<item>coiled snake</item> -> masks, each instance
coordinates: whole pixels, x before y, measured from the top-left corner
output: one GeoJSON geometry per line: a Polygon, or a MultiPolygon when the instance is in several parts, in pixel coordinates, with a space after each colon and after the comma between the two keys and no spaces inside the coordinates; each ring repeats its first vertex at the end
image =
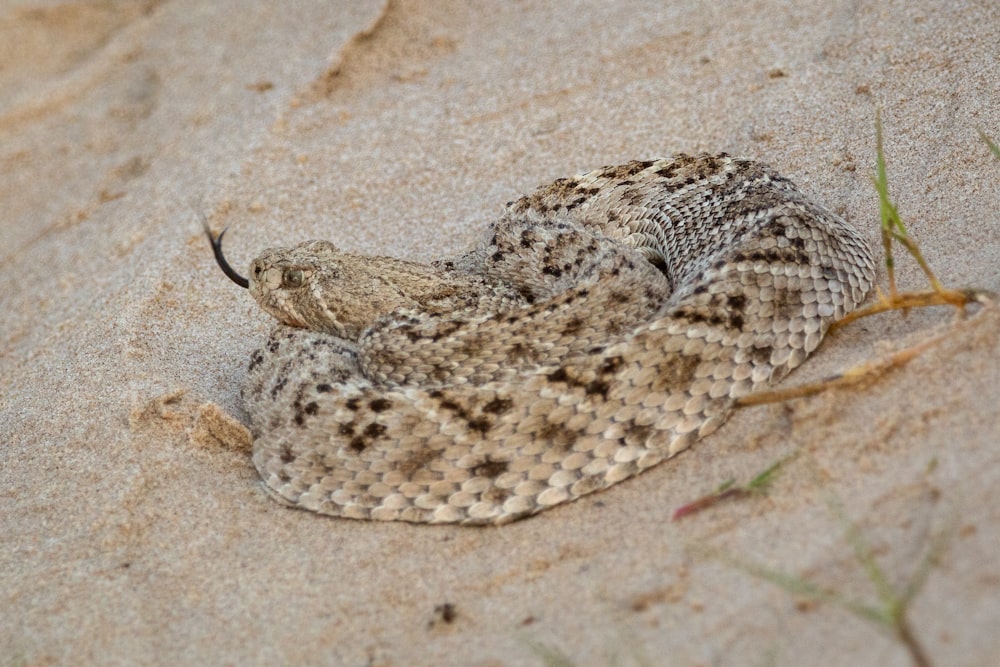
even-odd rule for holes
{"type": "Polygon", "coordinates": [[[281,323],[251,359],[243,394],[254,440],[253,461],[270,491],[284,502],[324,514],[353,518],[437,523],[500,524],[611,486],[678,453],[725,422],[734,399],[776,383],[817,348],[829,324],[857,306],[873,285],[874,262],[867,242],[838,216],[804,196],[791,182],[758,163],[722,155],[680,156],[632,162],[557,181],[509,204],[472,252],[428,265],[346,253],[321,240],[264,252],[252,262],[248,280],[231,270],[221,254],[221,237],[212,240],[220,266],[281,323]]]}

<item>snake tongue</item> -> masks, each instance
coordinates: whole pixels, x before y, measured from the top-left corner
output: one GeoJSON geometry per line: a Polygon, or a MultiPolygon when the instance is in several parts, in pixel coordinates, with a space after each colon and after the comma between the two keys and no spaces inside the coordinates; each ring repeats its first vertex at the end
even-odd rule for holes
{"type": "Polygon", "coordinates": [[[223,237],[228,228],[224,229],[217,237],[214,237],[206,222],[204,228],[212,247],[214,256],[219,266],[227,277],[239,286],[245,289],[249,288],[249,283],[248,279],[242,276],[231,267],[224,256],[222,249],[222,243],[223,237]]]}

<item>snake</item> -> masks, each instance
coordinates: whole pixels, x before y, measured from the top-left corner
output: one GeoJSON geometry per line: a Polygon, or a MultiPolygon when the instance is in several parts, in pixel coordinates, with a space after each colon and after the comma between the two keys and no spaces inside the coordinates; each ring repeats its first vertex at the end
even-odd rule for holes
{"type": "Polygon", "coordinates": [[[557,180],[507,204],[468,252],[428,263],[351,253],[321,239],[264,251],[251,262],[246,278],[230,267],[222,251],[222,236],[206,230],[220,268],[278,322],[261,347],[252,353],[240,393],[253,437],[252,461],[270,494],[285,504],[335,517],[439,524],[494,525],[507,523],[610,487],[675,456],[725,423],[739,398],[772,387],[816,350],[831,324],[862,303],[873,286],[875,267],[870,244],[852,225],[762,163],[721,153],[638,160],[557,180]]]}

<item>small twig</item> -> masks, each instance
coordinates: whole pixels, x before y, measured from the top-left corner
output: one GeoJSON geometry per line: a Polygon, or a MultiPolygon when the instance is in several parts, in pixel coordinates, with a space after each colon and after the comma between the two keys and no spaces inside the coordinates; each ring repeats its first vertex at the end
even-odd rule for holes
{"type": "Polygon", "coordinates": [[[918,291],[897,293],[896,296],[880,294],[875,303],[849,313],[842,318],[831,324],[829,331],[833,331],[861,318],[888,311],[919,307],[942,306],[946,305],[954,307],[960,311],[973,303],[986,303],[996,299],[996,295],[986,290],[973,288],[953,289],[943,287],[936,290],[918,291]]]}
{"type": "MultiPolygon", "coordinates": [[[[774,583],[789,592],[821,603],[831,602],[889,631],[906,650],[916,667],[931,667],[931,661],[912,628],[907,615],[910,604],[925,584],[931,570],[940,560],[948,535],[943,532],[934,539],[907,583],[899,591],[891,584],[857,524],[848,519],[838,502],[830,504],[845,530],[845,538],[851,545],[856,560],[876,589],[877,604],[851,599],[806,579],[771,569],[759,564],[743,561],[715,549],[701,549],[709,556],[758,578],[774,583]]],[[[946,289],[930,269],[916,242],[910,238],[895,205],[889,197],[887,173],[883,151],[881,119],[879,114],[876,119],[877,156],[875,173],[872,178],[879,195],[882,238],[888,273],[888,295],[879,291],[876,303],[850,313],[831,325],[830,330],[841,327],[858,319],[891,310],[902,310],[904,314],[911,308],[947,305],[956,308],[956,319],[961,319],[967,305],[995,303],[998,295],[982,289],[946,289]],[[930,283],[930,290],[900,293],[896,286],[892,245],[893,240],[900,242],[918,264],[930,283]]],[[[760,392],[737,399],[734,405],[741,407],[782,401],[816,394],[832,387],[853,385],[880,375],[904,364],[948,337],[954,329],[949,330],[880,359],[868,361],[814,383],[792,388],[760,392]]],[[[734,487],[731,479],[711,494],[679,509],[674,518],[698,511],[725,498],[748,493],[745,487],[734,487]]],[[[980,130],[980,135],[996,158],[1000,161],[1000,147],[980,130]]],[[[762,476],[772,473],[784,460],[768,469],[762,476]]]]}
{"type": "Polygon", "coordinates": [[[798,386],[757,392],[738,398],[734,402],[735,407],[747,407],[778,402],[815,395],[832,388],[850,386],[878,377],[890,370],[904,365],[923,352],[946,339],[949,333],[947,332],[923,341],[882,358],[866,361],[834,375],[822,379],[816,382],[798,386]]]}
{"type": "Polygon", "coordinates": [[[888,627],[910,654],[913,664],[917,667],[930,667],[931,663],[921,644],[913,632],[907,616],[908,606],[925,583],[931,567],[938,562],[944,543],[943,539],[934,540],[901,594],[890,583],[888,577],[876,559],[873,550],[864,537],[858,524],[848,519],[839,501],[833,500],[829,503],[837,518],[845,528],[845,537],[852,547],[856,559],[863,568],[875,588],[881,607],[874,608],[884,626],[888,627]]]}
{"type": "Polygon", "coordinates": [[[765,494],[769,486],[773,481],[779,469],[786,463],[797,455],[797,451],[780,459],[744,485],[737,486],[734,478],[727,480],[720,485],[712,492],[680,507],[672,515],[671,520],[676,521],[687,516],[700,512],[725,500],[745,497],[755,495],[765,494]]]}
{"type": "Polygon", "coordinates": [[[875,624],[896,638],[907,652],[916,667],[931,667],[932,663],[921,643],[914,632],[907,616],[910,604],[922,588],[931,570],[939,561],[948,537],[948,532],[939,534],[934,538],[914,573],[899,593],[890,582],[858,525],[846,516],[839,501],[831,499],[828,505],[845,531],[845,538],[851,546],[856,560],[876,590],[876,601],[872,602],[848,597],[832,589],[805,578],[773,569],[758,563],[737,558],[719,549],[703,546],[696,547],[698,552],[757,578],[774,584],[792,594],[820,603],[831,603],[875,624]]]}
{"type": "Polygon", "coordinates": [[[908,619],[905,616],[899,619],[896,628],[896,633],[899,640],[908,651],[915,667],[932,667],[932,663],[922,645],[913,633],[908,619]]]}
{"type": "MultiPolygon", "coordinates": [[[[876,169],[871,179],[879,195],[881,232],[888,274],[888,295],[876,287],[878,295],[874,303],[851,312],[830,325],[828,333],[859,319],[892,310],[901,310],[904,315],[912,308],[939,306],[950,306],[956,308],[956,317],[961,318],[967,306],[975,303],[984,304],[997,301],[997,295],[986,290],[972,288],[954,289],[944,287],[927,264],[918,245],[909,235],[896,206],[889,196],[887,171],[883,147],[883,138],[880,111],[876,114],[876,169]],[[918,264],[929,281],[931,290],[899,292],[895,280],[895,262],[891,246],[894,240],[902,245],[918,264]]],[[[892,369],[900,367],[948,336],[944,333],[894,353],[885,358],[867,361],[835,375],[802,386],[757,392],[735,400],[735,407],[743,407],[777,402],[814,395],[831,388],[853,385],[880,375],[892,369]]],[[[992,151],[1000,157],[1000,149],[985,134],[979,132],[992,151]]]]}

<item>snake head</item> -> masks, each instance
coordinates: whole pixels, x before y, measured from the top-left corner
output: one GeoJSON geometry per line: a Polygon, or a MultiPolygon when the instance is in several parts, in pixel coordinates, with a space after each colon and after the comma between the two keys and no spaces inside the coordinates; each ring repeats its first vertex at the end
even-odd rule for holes
{"type": "Polygon", "coordinates": [[[249,274],[249,292],[264,310],[286,325],[319,331],[355,340],[381,315],[399,305],[391,298],[397,292],[391,285],[373,275],[367,263],[372,259],[346,253],[327,241],[308,241],[289,248],[273,248],[266,250],[251,262],[249,274]]]}
{"type": "Polygon", "coordinates": [[[250,263],[249,279],[241,275],[227,262],[222,249],[222,242],[226,229],[216,237],[205,222],[204,227],[216,260],[225,275],[238,285],[247,289],[262,308],[285,325],[330,333],[346,338],[356,339],[374,319],[369,306],[357,298],[357,282],[343,264],[357,263],[358,258],[339,251],[334,245],[323,241],[311,241],[289,248],[274,248],[266,250],[250,263]],[[337,298],[338,287],[342,294],[337,298]]]}
{"type": "Polygon", "coordinates": [[[359,255],[346,252],[325,241],[308,241],[292,247],[267,249],[251,262],[248,278],[244,278],[229,266],[221,250],[222,233],[217,238],[207,231],[219,267],[237,284],[248,289],[252,296],[265,311],[286,325],[332,334],[350,340],[356,340],[381,317],[403,310],[413,313],[449,311],[456,302],[456,295],[469,293],[471,288],[465,279],[452,276],[435,267],[388,257],[359,255]]]}
{"type": "Polygon", "coordinates": [[[264,310],[285,324],[331,334],[355,341],[382,317],[401,311],[418,312],[425,311],[451,290],[452,286],[439,270],[431,266],[387,257],[359,255],[342,251],[329,242],[313,240],[288,248],[274,248],[265,251],[250,264],[249,291],[264,310]]]}

